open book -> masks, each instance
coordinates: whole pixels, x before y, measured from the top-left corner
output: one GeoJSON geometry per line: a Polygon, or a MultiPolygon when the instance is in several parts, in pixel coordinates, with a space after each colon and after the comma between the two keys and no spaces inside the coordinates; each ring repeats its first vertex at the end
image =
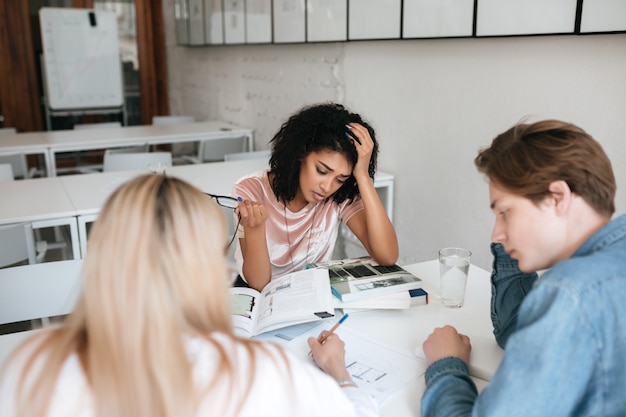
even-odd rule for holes
{"type": "Polygon", "coordinates": [[[410,290],[422,287],[422,280],[406,270],[397,265],[385,266],[380,265],[368,257],[363,257],[309,264],[308,267],[325,267],[329,271],[332,293],[343,302],[348,302],[369,297],[377,296],[405,290],[410,290]]]}
{"type": "Polygon", "coordinates": [[[249,337],[269,331],[297,324],[319,320],[334,316],[334,308],[327,269],[319,268],[295,272],[269,282],[260,293],[252,288],[236,287],[231,288],[231,304],[233,315],[233,325],[237,334],[245,337],[249,337]]]}

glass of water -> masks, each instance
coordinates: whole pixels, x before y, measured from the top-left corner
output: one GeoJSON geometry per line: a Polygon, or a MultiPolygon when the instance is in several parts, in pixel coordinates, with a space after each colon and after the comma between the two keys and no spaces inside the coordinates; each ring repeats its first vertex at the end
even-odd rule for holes
{"type": "Polygon", "coordinates": [[[441,301],[444,306],[455,308],[459,308],[463,306],[470,263],[471,253],[468,249],[450,247],[441,249],[439,251],[440,281],[441,301]]]}

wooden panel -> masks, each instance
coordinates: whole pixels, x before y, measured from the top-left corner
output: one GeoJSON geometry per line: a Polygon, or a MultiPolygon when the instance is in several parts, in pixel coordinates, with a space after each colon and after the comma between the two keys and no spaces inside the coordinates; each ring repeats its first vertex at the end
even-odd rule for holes
{"type": "Polygon", "coordinates": [[[15,127],[19,131],[38,131],[43,130],[42,110],[40,104],[40,97],[38,80],[36,69],[33,45],[31,37],[31,28],[28,2],[20,1],[0,1],[0,100],[4,117],[4,126],[15,127]]]}
{"type": "Polygon", "coordinates": [[[141,104],[141,116],[142,124],[151,124],[153,115],[169,115],[167,76],[167,66],[164,39],[164,26],[162,8],[162,2],[158,0],[135,0],[139,69],[141,104]]]}

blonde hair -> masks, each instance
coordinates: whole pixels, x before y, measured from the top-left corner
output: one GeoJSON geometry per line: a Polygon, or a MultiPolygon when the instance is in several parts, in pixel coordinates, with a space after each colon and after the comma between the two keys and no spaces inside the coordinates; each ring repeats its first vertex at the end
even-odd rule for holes
{"type": "Polygon", "coordinates": [[[240,410],[254,378],[243,384],[236,380],[236,365],[220,344],[211,339],[211,332],[225,333],[245,346],[251,357],[251,370],[255,368],[258,343],[233,337],[229,291],[229,272],[225,257],[226,227],[222,212],[209,198],[184,181],[162,175],[148,175],[134,178],[114,192],[105,205],[91,231],[88,250],[84,265],[84,288],[75,310],[60,328],[51,331],[30,355],[18,387],[20,416],[42,416],[46,414],[61,367],[70,354],[77,352],[93,394],[95,416],[137,416],[166,417],[195,415],[201,394],[194,385],[191,365],[186,353],[184,335],[199,336],[212,343],[219,355],[215,376],[207,390],[228,381],[234,399],[240,398],[236,410],[240,410]]]}

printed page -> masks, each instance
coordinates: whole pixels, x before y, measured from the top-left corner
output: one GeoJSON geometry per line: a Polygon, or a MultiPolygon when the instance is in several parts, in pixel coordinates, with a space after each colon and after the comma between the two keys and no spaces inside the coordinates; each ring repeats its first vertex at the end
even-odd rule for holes
{"type": "MultiPolygon", "coordinates": [[[[348,324],[342,324],[335,332],[345,342],[346,356],[346,366],[355,383],[377,401],[380,406],[398,389],[410,383],[413,379],[421,376],[425,373],[427,365],[425,360],[417,357],[409,350],[380,341],[360,334],[350,329],[348,324]]],[[[313,362],[308,354],[310,350],[307,341],[308,337],[318,337],[322,330],[329,330],[336,320],[330,322],[326,321],[312,328],[300,326],[295,326],[303,332],[292,332],[292,334],[300,333],[294,338],[272,338],[272,340],[281,344],[304,360],[313,362]]]]}
{"type": "Polygon", "coordinates": [[[254,333],[253,331],[255,326],[258,307],[258,300],[260,297],[260,293],[254,289],[242,287],[233,287],[230,291],[231,307],[233,316],[233,325],[236,334],[243,337],[251,337],[254,333]]]}
{"type": "Polygon", "coordinates": [[[262,295],[258,301],[258,314],[255,334],[303,322],[323,319],[334,315],[334,310],[327,269],[320,269],[309,269],[293,273],[272,281],[263,289],[262,295]]]}

